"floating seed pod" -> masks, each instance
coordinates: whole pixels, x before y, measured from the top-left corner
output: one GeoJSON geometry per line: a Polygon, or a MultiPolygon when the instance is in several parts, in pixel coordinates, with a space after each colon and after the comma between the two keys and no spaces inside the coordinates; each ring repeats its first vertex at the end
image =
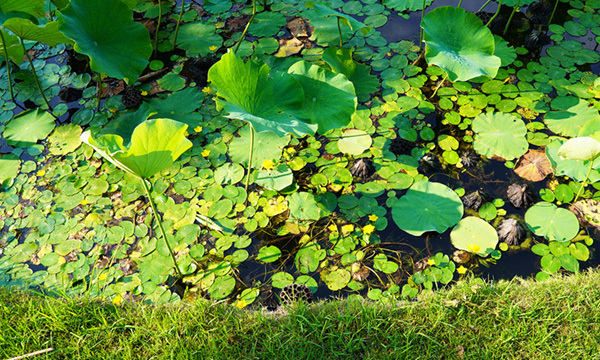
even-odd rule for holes
{"type": "Polygon", "coordinates": [[[375,169],[372,163],[372,159],[368,158],[359,158],[353,165],[350,169],[351,176],[359,177],[363,179],[367,179],[369,177],[373,174],[375,169]]]}
{"type": "Polygon", "coordinates": [[[398,136],[396,138],[392,140],[390,145],[389,150],[396,155],[410,155],[412,150],[415,146],[415,143],[404,139],[398,136]]]}
{"type": "Polygon", "coordinates": [[[492,197],[484,191],[476,190],[463,195],[462,200],[465,207],[473,210],[478,211],[483,204],[492,200],[492,197]]]}
{"type": "Polygon", "coordinates": [[[313,300],[313,296],[312,292],[309,287],[303,284],[292,283],[284,287],[281,292],[280,295],[281,300],[284,304],[289,305],[294,302],[300,301],[304,301],[310,304],[313,300]]]}
{"type": "Polygon", "coordinates": [[[526,231],[522,226],[516,219],[512,218],[508,218],[503,220],[502,220],[498,226],[497,231],[499,239],[507,244],[512,246],[516,245],[520,245],[524,240],[526,236],[526,231]]]}
{"type": "Polygon", "coordinates": [[[470,149],[466,149],[468,150],[463,150],[460,155],[461,163],[462,163],[464,167],[469,168],[476,166],[479,160],[480,160],[480,157],[474,150],[470,149]]]}
{"type": "Polygon", "coordinates": [[[550,44],[551,40],[549,36],[542,32],[534,31],[533,31],[525,37],[524,43],[525,47],[530,48],[540,48],[546,45],[550,44]]]}
{"type": "Polygon", "coordinates": [[[72,87],[67,87],[62,89],[61,89],[58,94],[59,97],[63,103],[68,103],[79,100],[83,94],[83,90],[74,88],[72,87]]]}
{"type": "Polygon", "coordinates": [[[528,207],[534,203],[538,199],[535,193],[528,184],[511,184],[507,190],[507,196],[512,205],[518,208],[528,207]]]}
{"type": "Polygon", "coordinates": [[[122,102],[125,107],[129,109],[136,108],[142,103],[143,99],[140,91],[133,87],[127,86],[122,93],[122,102]]]}

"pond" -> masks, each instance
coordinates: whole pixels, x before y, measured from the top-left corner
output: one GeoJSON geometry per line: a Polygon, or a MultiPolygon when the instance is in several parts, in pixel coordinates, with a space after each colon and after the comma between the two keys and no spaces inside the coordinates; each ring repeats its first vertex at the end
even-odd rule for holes
{"type": "Polygon", "coordinates": [[[322,298],[359,294],[378,301],[411,298],[471,274],[492,279],[535,276],[538,280],[599,265],[594,243],[599,239],[600,160],[599,67],[600,1],[541,1],[465,2],[402,0],[335,1],[273,0],[243,3],[221,0],[190,2],[119,0],[33,1],[30,5],[0,4],[1,19],[0,65],[0,286],[28,287],[54,293],[100,297],[118,303],[136,300],[167,302],[200,297],[227,301],[239,307],[270,303],[278,297],[322,298]]]}

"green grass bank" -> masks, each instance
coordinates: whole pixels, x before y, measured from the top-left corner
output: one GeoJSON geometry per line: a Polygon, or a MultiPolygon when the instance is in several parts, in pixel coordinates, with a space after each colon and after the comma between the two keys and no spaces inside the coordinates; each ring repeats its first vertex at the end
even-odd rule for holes
{"type": "Polygon", "coordinates": [[[201,302],[190,304],[156,306],[144,304],[118,306],[83,300],[55,299],[28,293],[0,289],[0,358],[5,359],[49,348],[55,350],[32,359],[600,359],[600,272],[596,270],[561,278],[552,278],[543,282],[518,279],[489,283],[476,279],[458,282],[454,287],[425,295],[418,301],[387,305],[354,299],[323,302],[313,305],[298,304],[285,313],[268,313],[236,309],[231,306],[201,302]]]}

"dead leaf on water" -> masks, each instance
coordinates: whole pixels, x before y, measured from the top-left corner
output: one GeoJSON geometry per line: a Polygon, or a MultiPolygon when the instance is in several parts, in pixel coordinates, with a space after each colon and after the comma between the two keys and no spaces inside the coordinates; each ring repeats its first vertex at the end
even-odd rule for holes
{"type": "Polygon", "coordinates": [[[552,167],[550,162],[543,150],[530,150],[519,159],[514,169],[515,173],[524,179],[535,182],[543,180],[548,175],[552,173],[552,167]]]}

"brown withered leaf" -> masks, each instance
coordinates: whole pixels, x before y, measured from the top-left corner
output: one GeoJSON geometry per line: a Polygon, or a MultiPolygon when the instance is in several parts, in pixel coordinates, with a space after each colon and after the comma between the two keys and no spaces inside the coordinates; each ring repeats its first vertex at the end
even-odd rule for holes
{"type": "Polygon", "coordinates": [[[519,159],[514,169],[515,173],[524,179],[535,182],[543,180],[548,175],[552,173],[552,167],[550,162],[543,150],[535,149],[537,150],[530,150],[519,159]]]}
{"type": "Polygon", "coordinates": [[[305,20],[299,17],[297,17],[292,19],[288,22],[287,27],[291,34],[296,38],[309,37],[309,32],[308,25],[305,20]]]}
{"type": "Polygon", "coordinates": [[[279,39],[279,49],[275,56],[278,57],[286,57],[297,54],[304,48],[304,43],[296,38],[291,38],[287,39],[279,39]]]}

